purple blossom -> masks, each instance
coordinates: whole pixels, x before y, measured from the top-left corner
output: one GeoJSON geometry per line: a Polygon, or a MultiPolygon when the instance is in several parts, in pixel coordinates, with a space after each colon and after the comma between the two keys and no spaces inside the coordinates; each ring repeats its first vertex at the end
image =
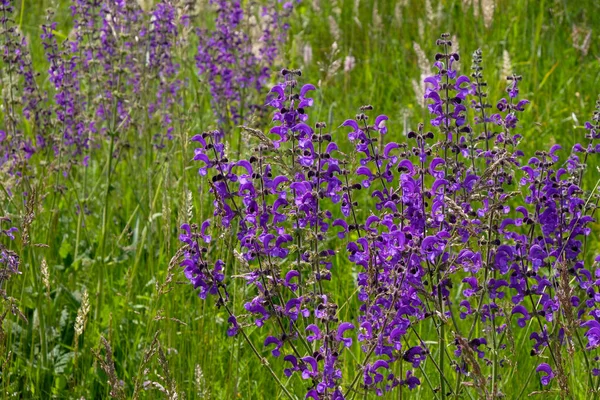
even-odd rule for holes
{"type": "Polygon", "coordinates": [[[246,99],[254,93],[260,93],[270,76],[272,65],[279,53],[279,45],[285,40],[288,27],[285,22],[293,9],[287,5],[281,9],[276,6],[262,8],[258,13],[265,27],[256,38],[247,29],[252,10],[245,8],[240,1],[211,0],[210,2],[216,9],[215,27],[213,31],[196,30],[200,41],[196,58],[196,64],[200,73],[206,77],[210,88],[212,106],[221,127],[244,123],[251,109],[257,105],[246,99]]]}
{"type": "Polygon", "coordinates": [[[545,386],[549,385],[551,381],[555,376],[555,375],[551,367],[546,363],[542,363],[537,366],[536,371],[540,373],[542,372],[546,375],[543,375],[540,379],[541,383],[545,386]]]}
{"type": "MultiPolygon", "coordinates": [[[[230,161],[218,131],[194,136],[199,174],[210,180],[214,213],[211,219],[234,237],[236,259],[248,291],[243,301],[246,312],[242,326],[258,326],[273,357],[283,356],[283,372],[286,376],[299,375],[306,383],[306,399],[340,398],[359,387],[380,396],[404,384],[411,390],[422,383],[417,370],[426,365],[430,354],[439,354],[446,364],[438,365],[440,387],[452,392],[455,383],[479,391],[478,396],[486,396],[489,378],[510,362],[509,340],[531,327],[530,355],[549,358],[565,346],[577,346],[576,333],[587,340],[586,352],[594,352],[600,341],[600,272],[591,270],[584,250],[595,218],[580,176],[591,146],[575,146],[565,163],[558,146],[538,150],[528,160],[519,148],[521,140],[519,116],[529,102],[518,98],[521,76],[509,76],[508,97],[497,102],[493,114],[482,91],[485,86],[478,52],[472,77],[461,76],[456,69],[458,57],[447,34],[437,41],[443,52],[436,55],[436,75],[426,78],[432,133],[422,123],[401,142],[385,142],[393,126],[386,115],[371,114],[374,106],[363,105],[357,115],[344,121],[337,131],[330,131],[324,123],[309,121],[315,86],[300,83],[301,71],[282,69],[283,81],[270,90],[265,104],[273,110],[273,124],[266,137],[260,136],[250,158],[230,161]],[[340,262],[349,262],[356,277],[358,307],[350,314],[343,313],[329,290],[340,277],[340,262]],[[340,393],[345,379],[342,366],[354,342],[354,328],[362,357],[347,393],[340,393]],[[346,135],[354,150],[348,155],[341,154],[341,142],[346,135]],[[478,118],[472,121],[465,105],[469,100],[478,118]]],[[[229,301],[225,289],[234,277],[223,272],[227,266],[208,261],[189,250],[197,241],[214,243],[209,230],[214,222],[203,222],[199,230],[190,224],[180,239],[187,245],[184,263],[193,270],[192,283],[201,275],[201,292],[218,296],[222,303],[229,301]]],[[[548,364],[538,365],[545,386],[556,376],[548,364]]],[[[590,141],[596,140],[598,114],[587,126],[590,141]]]]}

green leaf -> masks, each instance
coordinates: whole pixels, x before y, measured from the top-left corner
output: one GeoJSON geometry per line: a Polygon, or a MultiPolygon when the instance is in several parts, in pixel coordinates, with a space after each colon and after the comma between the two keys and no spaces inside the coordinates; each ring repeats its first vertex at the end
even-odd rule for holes
{"type": "Polygon", "coordinates": [[[64,238],[61,244],[61,246],[59,250],[59,254],[62,259],[64,259],[69,255],[71,254],[72,250],[72,246],[69,241],[65,238],[64,238]]]}

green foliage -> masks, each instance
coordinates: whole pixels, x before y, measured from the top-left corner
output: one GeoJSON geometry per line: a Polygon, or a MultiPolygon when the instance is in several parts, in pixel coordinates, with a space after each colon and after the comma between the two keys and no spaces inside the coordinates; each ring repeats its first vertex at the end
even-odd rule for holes
{"type": "MultiPolygon", "coordinates": [[[[183,278],[178,265],[172,259],[178,249],[178,227],[192,211],[196,221],[211,214],[211,204],[191,159],[194,149],[185,138],[214,127],[205,84],[190,65],[182,70],[191,83],[184,96],[190,124],[161,152],[150,154],[142,166],[133,149],[124,148],[108,180],[105,159],[99,156],[82,176],[63,183],[69,190],[54,190],[55,177],[51,177],[30,230],[32,247],[17,239],[16,250],[22,257],[22,275],[11,281],[10,296],[16,298],[24,316],[8,313],[2,325],[6,335],[0,358],[3,398],[107,398],[110,394],[127,398],[163,398],[174,391],[187,398],[220,399],[252,399],[281,398],[275,386],[243,341],[226,340],[227,314],[210,301],[201,302],[188,284],[180,285],[183,278]],[[75,331],[78,315],[82,318],[83,292],[89,292],[89,310],[79,336],[75,331]],[[40,267],[43,258],[47,261],[50,291],[46,290],[40,267]],[[104,194],[110,212],[103,222],[104,194]],[[76,212],[83,205],[90,213],[76,212]]],[[[421,72],[415,42],[430,59],[435,50],[434,43],[440,32],[451,32],[457,39],[462,58],[460,69],[468,71],[472,51],[482,48],[486,75],[499,77],[509,58],[512,69],[522,75],[522,97],[533,101],[522,119],[526,145],[534,149],[559,141],[567,149],[583,134],[582,123],[589,117],[600,87],[600,3],[593,0],[572,1],[550,0],[498,0],[491,22],[486,26],[478,1],[437,1],[305,0],[295,13],[284,63],[303,69],[303,75],[320,86],[313,118],[336,127],[349,112],[366,103],[376,104],[378,112],[390,116],[389,130],[393,140],[402,141],[402,135],[429,116],[418,103],[412,81],[420,81],[421,72]],[[581,45],[590,31],[589,48],[581,45]],[[354,56],[355,68],[345,68],[354,56]]],[[[31,38],[34,63],[45,64],[39,36],[48,1],[22,0],[19,14],[22,31],[31,38]]],[[[354,273],[341,254],[334,260],[342,278],[333,285],[342,313],[351,313],[356,303],[354,273]]],[[[505,397],[515,399],[541,389],[537,378],[505,376],[516,383],[505,397]]],[[[59,34],[68,36],[72,25],[66,1],[58,2],[59,34]]],[[[0,211],[22,221],[22,207],[6,203],[0,211]]],[[[489,88],[491,103],[502,95],[503,85],[489,88]]],[[[303,381],[286,382],[291,390],[303,391],[303,381]]],[[[536,367],[526,353],[517,363],[536,367]]],[[[528,339],[525,335],[514,338],[516,348],[528,339]]],[[[585,397],[581,387],[572,388],[577,397],[585,397]]],[[[230,248],[216,248],[217,253],[229,254],[230,248]]],[[[251,339],[260,344],[262,339],[250,331],[251,339]]],[[[96,152],[107,154],[107,142],[96,152]]],[[[232,295],[245,290],[240,282],[232,295]]],[[[598,244],[592,244],[592,251],[598,253],[598,244]]],[[[559,396],[548,392],[543,398],[559,396]]],[[[419,398],[419,391],[409,394],[419,398]]],[[[235,141],[238,133],[230,132],[235,141]]]]}

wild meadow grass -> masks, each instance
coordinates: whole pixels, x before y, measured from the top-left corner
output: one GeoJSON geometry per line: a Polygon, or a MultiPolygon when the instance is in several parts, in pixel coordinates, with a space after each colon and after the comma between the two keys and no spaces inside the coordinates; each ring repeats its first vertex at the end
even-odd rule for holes
{"type": "MultiPolygon", "coordinates": [[[[235,13],[218,13],[205,1],[97,1],[0,0],[12,16],[3,15],[2,39],[2,98],[0,130],[0,225],[2,320],[0,335],[2,390],[4,398],[145,398],[264,399],[306,396],[316,381],[285,375],[287,347],[277,359],[263,343],[272,333],[257,327],[253,313],[240,317],[243,332],[230,339],[230,313],[245,314],[244,304],[259,292],[237,276],[247,273],[232,229],[212,224],[208,257],[224,262],[229,308],[220,305],[221,286],[202,300],[186,278],[180,264],[187,256],[180,240],[182,223],[202,225],[220,206],[214,196],[220,166],[255,156],[261,132],[268,133],[279,106],[267,107],[269,90],[285,79],[279,72],[284,68],[301,69],[298,86],[314,84],[308,124],[320,136],[330,134],[339,147],[338,160],[354,161],[347,176],[354,183],[364,180],[356,172],[359,151],[347,137],[353,126],[340,126],[365,111],[371,124],[379,114],[387,115],[385,141],[416,146],[411,132],[432,131],[424,78],[438,73],[433,66],[439,34],[449,32],[460,75],[472,75],[473,52],[481,48],[488,103],[494,107],[506,93],[506,76],[519,75],[519,98],[531,101],[518,116],[519,147],[529,158],[560,143],[563,164],[575,143],[587,143],[585,122],[591,120],[600,91],[600,4],[595,1],[458,1],[305,0],[288,9],[280,2],[242,2],[241,27],[247,38],[234,37],[219,44],[205,42],[213,30],[235,13]],[[214,49],[241,41],[235,52],[233,88],[263,66],[262,75],[242,90],[218,99],[230,90],[220,77],[211,80],[210,71],[199,67],[198,48],[204,46],[209,60],[214,49]],[[226,153],[206,177],[199,176],[198,145],[196,135],[217,130],[226,153]],[[27,57],[6,45],[14,33],[26,39],[27,57]],[[89,4],[100,19],[87,26],[81,16],[89,4]],[[272,46],[262,53],[244,46],[261,42],[272,46]],[[32,68],[35,86],[27,86],[27,66],[32,68]],[[263,38],[266,20],[274,40],[263,38]],[[79,40],[82,45],[74,52],[67,42],[79,40]],[[279,12],[266,15],[261,7],[279,12]]],[[[594,327],[574,327],[573,342],[576,350],[553,343],[549,351],[532,356],[530,334],[538,329],[539,315],[531,315],[521,330],[515,316],[502,336],[507,350],[488,343],[484,390],[477,386],[477,374],[458,375],[449,361],[455,350],[449,321],[434,313],[410,332],[411,348],[419,336],[431,351],[421,368],[400,362],[390,369],[403,380],[408,367],[422,384],[381,393],[384,398],[526,398],[596,398],[599,385],[596,354],[585,347],[595,339],[584,335],[594,327]],[[544,385],[545,368],[535,371],[543,363],[561,376],[544,385]],[[442,350],[434,332],[447,323],[442,350]]],[[[359,265],[349,259],[345,246],[359,237],[350,230],[346,239],[338,240],[336,227],[314,246],[331,245],[332,281],[322,281],[332,303],[338,304],[335,319],[321,326],[352,320],[355,327],[334,340],[340,347],[341,392],[348,398],[377,398],[376,390],[363,391],[364,356],[359,340],[359,265]],[[345,349],[347,336],[354,341],[345,349]]],[[[584,203],[597,194],[599,159],[586,156],[587,173],[578,178],[584,203]]],[[[579,256],[594,275],[594,259],[600,252],[598,223],[589,221],[584,253],[579,256]]],[[[363,189],[357,196],[359,220],[379,212],[363,189]]],[[[455,324],[494,337],[484,322],[455,324]]],[[[526,202],[526,188],[505,203],[513,207],[526,202]]],[[[468,283],[456,282],[452,294],[460,297],[468,283]]],[[[332,221],[343,216],[339,206],[331,205],[332,221]]],[[[283,257],[282,269],[290,270],[294,262],[283,257]]],[[[380,177],[374,177],[371,189],[378,188],[380,177]]],[[[471,121],[477,109],[464,111],[471,121]]],[[[486,165],[483,159],[477,161],[481,174],[486,165]]],[[[256,255],[249,255],[250,263],[256,269],[256,255]]],[[[233,2],[215,2],[229,8],[233,2]]]]}

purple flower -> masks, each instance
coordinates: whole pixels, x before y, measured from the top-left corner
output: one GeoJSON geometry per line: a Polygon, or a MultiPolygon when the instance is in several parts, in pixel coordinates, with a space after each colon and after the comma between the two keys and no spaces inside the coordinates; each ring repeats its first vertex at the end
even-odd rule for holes
{"type": "Polygon", "coordinates": [[[542,363],[537,366],[536,371],[537,372],[543,372],[545,375],[540,378],[541,383],[545,386],[549,385],[551,380],[555,377],[554,373],[550,366],[546,363],[542,363]]]}
{"type": "Polygon", "coordinates": [[[520,314],[523,316],[522,317],[518,319],[518,324],[521,328],[525,327],[526,323],[531,317],[525,307],[521,305],[517,305],[519,306],[514,307],[512,311],[512,315],[516,314],[520,314]]]}
{"type": "Polygon", "coordinates": [[[345,322],[339,325],[336,336],[336,340],[342,342],[345,347],[350,347],[352,344],[352,339],[350,338],[344,338],[344,333],[348,330],[354,329],[354,325],[351,324],[351,323],[345,322]]]}
{"type": "Polygon", "coordinates": [[[228,322],[232,325],[231,326],[227,331],[227,335],[231,337],[232,336],[236,336],[239,330],[240,329],[236,319],[233,315],[228,318],[228,322]]]}
{"type": "Polygon", "coordinates": [[[588,341],[587,349],[597,348],[600,344],[600,323],[595,320],[590,320],[581,324],[581,326],[588,329],[584,334],[588,341]]]}
{"type": "Polygon", "coordinates": [[[421,363],[426,359],[426,353],[421,346],[414,346],[409,349],[404,353],[403,358],[406,361],[412,364],[414,368],[418,368],[421,363]]]}
{"type": "Polygon", "coordinates": [[[221,127],[245,123],[251,109],[256,107],[257,103],[252,103],[252,93],[260,93],[270,77],[272,66],[280,51],[279,47],[286,39],[288,26],[285,20],[291,15],[292,7],[280,8],[276,5],[262,8],[259,18],[264,24],[264,28],[258,37],[252,37],[253,30],[246,29],[250,26],[249,9],[244,9],[241,1],[210,0],[210,3],[216,7],[215,29],[211,31],[203,29],[197,29],[199,43],[196,59],[196,64],[200,73],[207,78],[211,95],[211,105],[221,127]]]}
{"type": "Polygon", "coordinates": [[[377,370],[384,369],[389,369],[389,363],[383,360],[377,360],[372,364],[368,365],[364,370],[364,384],[368,386],[382,382],[384,378],[383,374],[377,370]]]}
{"type": "Polygon", "coordinates": [[[283,342],[277,338],[273,336],[270,336],[266,338],[264,342],[264,346],[266,347],[273,344],[275,345],[275,347],[271,352],[274,357],[279,357],[280,355],[280,350],[283,345],[283,342]]]}
{"type": "Polygon", "coordinates": [[[413,375],[412,370],[411,372],[410,370],[406,372],[406,379],[402,381],[402,384],[409,386],[409,390],[413,390],[414,389],[421,384],[421,381],[413,375]]]}

